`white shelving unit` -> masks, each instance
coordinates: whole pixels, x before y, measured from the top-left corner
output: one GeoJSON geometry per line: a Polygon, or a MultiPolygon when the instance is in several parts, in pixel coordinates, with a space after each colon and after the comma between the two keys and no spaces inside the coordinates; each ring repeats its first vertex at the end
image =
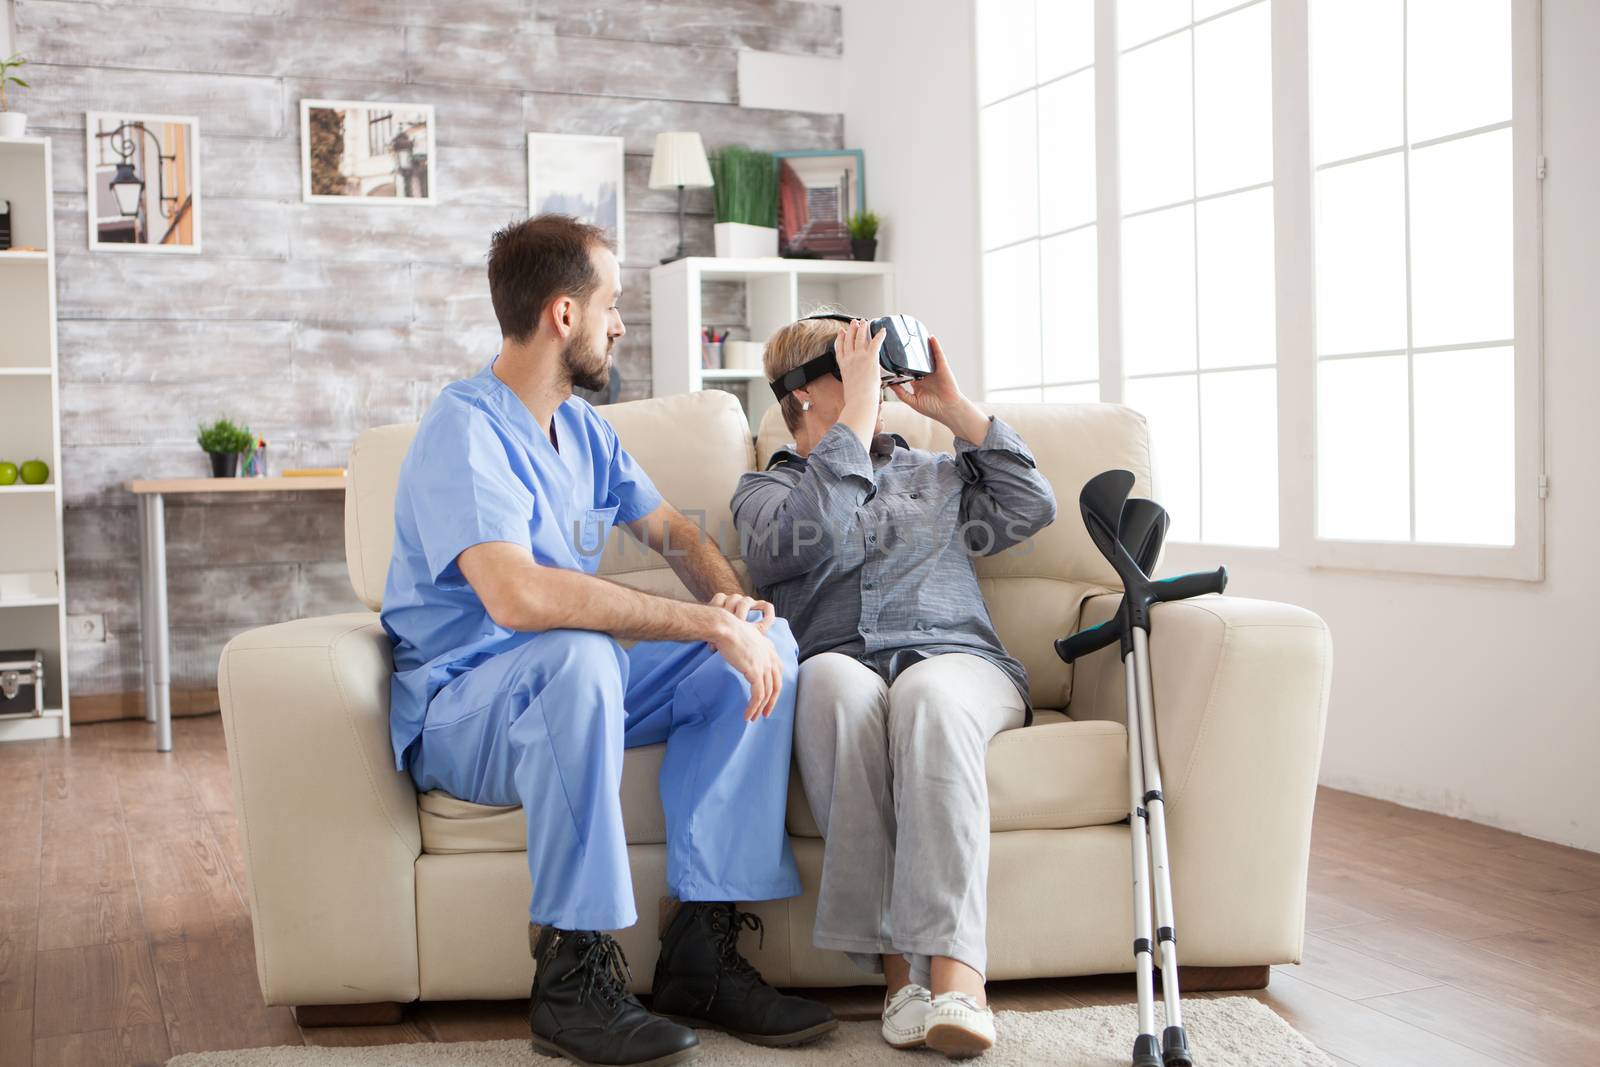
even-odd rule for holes
{"type": "Polygon", "coordinates": [[[839,307],[848,313],[870,317],[894,312],[894,265],[889,263],[769,258],[750,259],[689,257],[651,269],[652,378],[655,396],[700,390],[709,383],[746,382],[746,411],[754,431],[774,399],[761,370],[711,370],[702,368],[703,286],[708,282],[741,282],[745,285],[749,339],[763,343],[776,329],[825,304],[839,307]]]}
{"type": "Polygon", "coordinates": [[[0,530],[5,531],[0,573],[28,576],[25,583],[8,577],[7,588],[17,584],[23,591],[0,596],[0,649],[42,650],[45,663],[45,714],[41,717],[0,716],[0,741],[61,737],[70,735],[66,640],[62,499],[58,482],[61,464],[50,143],[47,138],[0,138],[0,198],[11,202],[12,244],[44,249],[38,252],[0,251],[0,384],[0,458],[19,464],[30,459],[44,459],[51,469],[47,484],[0,486],[0,530]]]}

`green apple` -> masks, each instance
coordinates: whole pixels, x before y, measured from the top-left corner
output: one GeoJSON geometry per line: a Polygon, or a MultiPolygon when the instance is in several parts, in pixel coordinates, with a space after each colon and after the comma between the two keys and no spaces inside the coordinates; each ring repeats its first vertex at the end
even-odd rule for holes
{"type": "Polygon", "coordinates": [[[10,486],[16,483],[19,475],[19,470],[16,464],[6,461],[0,461],[0,485],[10,486]]]}
{"type": "Polygon", "coordinates": [[[20,468],[21,479],[25,484],[34,485],[44,484],[49,478],[49,467],[43,460],[33,459],[23,463],[20,468]]]}

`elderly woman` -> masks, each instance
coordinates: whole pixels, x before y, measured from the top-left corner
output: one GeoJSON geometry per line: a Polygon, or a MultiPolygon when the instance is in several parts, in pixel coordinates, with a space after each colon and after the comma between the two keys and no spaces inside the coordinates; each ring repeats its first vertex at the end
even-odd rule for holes
{"type": "Polygon", "coordinates": [[[788,620],[801,646],[795,748],[809,804],[826,841],[814,940],[817,947],[845,951],[859,966],[886,975],[883,1038],[897,1048],[933,1047],[952,1057],[981,1053],[994,1042],[994,1023],[984,995],[986,896],[990,836],[985,751],[994,734],[1030,721],[1025,669],[1002,648],[983,601],[972,558],[1011,547],[1050,523],[1056,514],[1053,493],[1018,434],[964,397],[936,338],[930,342],[934,372],[912,384],[892,385],[901,400],[954,433],[955,455],[918,451],[882,429],[879,351],[885,337],[857,319],[844,326],[820,318],[784,326],[766,344],[765,373],[774,381],[834,346],[839,372],[816,377],[780,400],[794,445],[775,454],[765,471],[744,475],[731,504],[756,589],[788,620]]]}

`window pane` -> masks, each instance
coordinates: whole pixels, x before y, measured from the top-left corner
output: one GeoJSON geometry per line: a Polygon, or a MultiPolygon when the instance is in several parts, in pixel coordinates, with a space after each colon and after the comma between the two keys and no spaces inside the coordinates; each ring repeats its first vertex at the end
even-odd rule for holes
{"type": "Polygon", "coordinates": [[[1188,31],[1122,56],[1119,78],[1121,211],[1125,214],[1188,199],[1193,196],[1193,131],[1191,65],[1191,48],[1188,31]]]}
{"type": "Polygon", "coordinates": [[[1403,6],[1400,0],[1310,0],[1308,30],[1311,55],[1311,102],[1314,163],[1322,164],[1400,145],[1403,138],[1402,110],[1403,58],[1403,6]]]}
{"type": "Polygon", "coordinates": [[[1042,82],[1091,65],[1094,60],[1094,0],[1037,0],[1036,21],[1038,44],[1038,80],[1042,82]]]}
{"type": "Polygon", "coordinates": [[[1407,341],[1403,161],[1399,152],[1389,155],[1319,171],[1316,178],[1316,271],[1318,352],[1332,354],[1404,348],[1407,341]]]}
{"type": "Polygon", "coordinates": [[[1198,203],[1199,364],[1202,368],[1276,363],[1273,190],[1266,188],[1204,201],[1198,203]]]}
{"type": "Polygon", "coordinates": [[[1319,361],[1318,368],[1318,411],[1317,532],[1322,538],[1405,541],[1410,539],[1408,415],[1406,359],[1405,355],[1319,361]]]}
{"type": "Polygon", "coordinates": [[[984,0],[976,5],[977,76],[980,105],[1035,85],[1035,43],[1034,0],[984,0]]]}
{"type": "Polygon", "coordinates": [[[1044,379],[1051,381],[1083,381],[1098,378],[1098,342],[1097,229],[1092,226],[1041,241],[1041,305],[1047,309],[1042,326],[1044,379]]]}
{"type": "Polygon", "coordinates": [[[1124,402],[1146,417],[1150,434],[1154,475],[1154,499],[1168,511],[1170,520],[1169,537],[1177,541],[1197,541],[1199,537],[1198,413],[1195,375],[1127,380],[1124,402]]]}
{"type": "Polygon", "coordinates": [[[1042,390],[1044,402],[1052,403],[1098,403],[1100,398],[1098,384],[1094,382],[1072,385],[1048,386],[1042,390]]]}
{"type": "Polygon", "coordinates": [[[1514,461],[1514,350],[1509,347],[1420,354],[1414,357],[1415,402],[1416,536],[1419,541],[1504,545],[1515,543],[1514,461]]]}
{"type": "Polygon", "coordinates": [[[1195,338],[1194,207],[1185,205],[1124,220],[1122,228],[1123,372],[1130,375],[1193,369],[1196,365],[1195,338]]]}
{"type": "Polygon", "coordinates": [[[1031,388],[992,390],[988,390],[986,394],[986,400],[993,402],[1008,403],[1038,403],[1041,399],[1041,390],[1037,387],[1031,388]]]}
{"type": "Polygon", "coordinates": [[[1196,193],[1201,196],[1265,182],[1272,179],[1272,101],[1270,4],[1261,3],[1195,28],[1195,132],[1194,137],[1196,193]]]}
{"type": "Polygon", "coordinates": [[[1031,91],[984,109],[981,113],[982,147],[980,151],[983,247],[992,248],[1037,234],[1038,212],[1037,171],[1038,135],[1035,110],[1035,94],[1031,91]]]}
{"type": "Polygon", "coordinates": [[[1510,120],[1512,112],[1511,93],[1510,0],[1407,0],[1407,35],[1409,134],[1412,143],[1447,134],[1510,120]]]}
{"type": "Polygon", "coordinates": [[[1039,126],[1040,233],[1049,233],[1094,221],[1096,216],[1094,71],[1090,70],[1052,83],[1038,91],[1039,126]]]}
{"type": "Polygon", "coordinates": [[[988,254],[984,256],[984,346],[986,373],[986,389],[1001,389],[1014,386],[1037,386],[1042,380],[1040,366],[1040,321],[1038,247],[1037,242],[1028,242],[988,254]]]}
{"type": "Polygon", "coordinates": [[[1201,534],[1205,542],[1273,547],[1278,544],[1277,385],[1274,370],[1257,370],[1200,375],[1202,490],[1201,534]]]}
{"type": "Polygon", "coordinates": [[[1127,49],[1160,35],[1190,24],[1190,0],[1118,0],[1116,13],[1118,42],[1120,49],[1127,49]]]}
{"type": "Polygon", "coordinates": [[[1232,8],[1238,7],[1246,0],[1194,0],[1194,18],[1198,20],[1207,18],[1232,8]]]}
{"type": "Polygon", "coordinates": [[[1411,206],[1413,343],[1419,347],[1504,339],[1514,336],[1511,132],[1509,128],[1416,150],[1411,155],[1411,206]]]}

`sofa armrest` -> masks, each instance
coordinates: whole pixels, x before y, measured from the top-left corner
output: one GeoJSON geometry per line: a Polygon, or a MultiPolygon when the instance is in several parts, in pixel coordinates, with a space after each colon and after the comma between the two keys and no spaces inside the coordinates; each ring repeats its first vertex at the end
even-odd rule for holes
{"type": "Polygon", "coordinates": [[[258,977],[267,1004],[313,1005],[415,1000],[419,994],[414,866],[421,847],[415,787],[407,774],[395,771],[388,725],[391,646],[374,613],[359,613],[300,620],[253,630],[232,639],[222,652],[219,668],[220,701],[248,878],[258,977]]]}
{"type": "MultiPolygon", "coordinates": [[[[1149,650],[1181,957],[1187,965],[1232,966],[1299,961],[1301,949],[1311,826],[1331,675],[1331,640],[1324,622],[1311,611],[1285,604],[1227,596],[1207,596],[1154,607],[1149,650]]],[[[1115,645],[1084,658],[1075,667],[1071,716],[1125,721],[1125,671],[1115,645]]],[[[1111,618],[1121,595],[1102,595],[1086,599],[1080,625],[1086,627],[1111,618]]]]}

